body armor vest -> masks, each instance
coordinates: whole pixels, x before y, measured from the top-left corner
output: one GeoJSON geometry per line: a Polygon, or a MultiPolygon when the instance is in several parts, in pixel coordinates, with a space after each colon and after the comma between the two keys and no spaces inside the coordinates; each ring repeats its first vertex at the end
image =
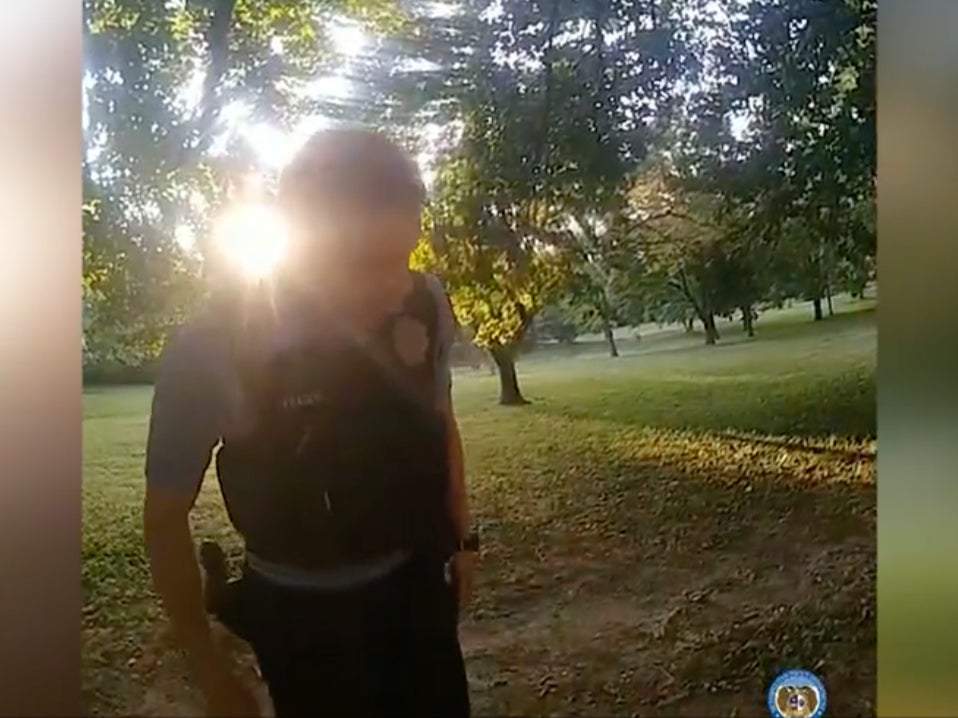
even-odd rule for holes
{"type": "MultiPolygon", "coordinates": [[[[436,382],[438,306],[422,275],[416,274],[412,290],[400,312],[389,319],[375,335],[361,340],[345,326],[323,326],[316,339],[305,338],[294,346],[254,360],[241,348],[260,339],[260,331],[247,325],[238,341],[237,362],[247,402],[254,414],[253,430],[238,438],[226,438],[215,456],[217,475],[231,522],[243,537],[248,550],[267,561],[308,569],[326,569],[379,557],[399,549],[440,553],[448,550],[454,539],[448,504],[449,468],[445,421],[437,409],[436,382]],[[418,352],[404,356],[399,335],[403,329],[419,334],[418,352]]],[[[275,311],[264,311],[261,316],[275,316],[275,311]]]]}

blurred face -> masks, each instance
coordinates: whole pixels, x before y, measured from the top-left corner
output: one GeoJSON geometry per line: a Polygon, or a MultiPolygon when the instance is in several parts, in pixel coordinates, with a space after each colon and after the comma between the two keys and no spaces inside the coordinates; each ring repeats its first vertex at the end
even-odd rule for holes
{"type": "Polygon", "coordinates": [[[420,236],[424,191],[418,180],[407,170],[400,172],[387,166],[377,173],[376,168],[363,168],[362,172],[344,172],[336,176],[327,175],[323,180],[304,184],[291,206],[294,269],[325,274],[340,272],[354,278],[404,270],[420,236]]]}
{"type": "Polygon", "coordinates": [[[354,271],[372,270],[404,267],[419,238],[421,226],[421,204],[409,202],[365,202],[344,200],[337,202],[317,202],[314,213],[302,230],[302,256],[313,261],[323,262],[354,271]]]}

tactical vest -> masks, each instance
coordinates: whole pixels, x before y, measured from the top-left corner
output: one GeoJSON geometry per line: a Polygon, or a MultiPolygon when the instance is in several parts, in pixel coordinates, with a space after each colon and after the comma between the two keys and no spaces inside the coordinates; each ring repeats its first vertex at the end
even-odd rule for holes
{"type": "MultiPolygon", "coordinates": [[[[375,558],[399,549],[442,553],[454,539],[448,503],[449,470],[445,422],[437,408],[435,380],[439,307],[422,274],[414,274],[413,289],[399,313],[391,317],[375,335],[362,339],[334,321],[325,322],[316,340],[305,339],[293,348],[250,360],[256,352],[242,350],[263,337],[276,308],[261,311],[259,324],[247,322],[237,341],[236,357],[245,397],[254,415],[253,430],[238,438],[226,438],[216,454],[216,470],[229,517],[245,541],[247,550],[270,562],[308,569],[325,569],[375,558]],[[425,332],[424,355],[403,358],[395,335],[403,329],[425,332]]],[[[282,302],[297,301],[289,295],[282,302]]]]}

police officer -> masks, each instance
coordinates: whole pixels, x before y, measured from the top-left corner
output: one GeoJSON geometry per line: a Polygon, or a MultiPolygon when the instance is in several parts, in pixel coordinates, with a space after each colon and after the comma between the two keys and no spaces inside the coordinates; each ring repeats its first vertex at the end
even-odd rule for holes
{"type": "MultiPolygon", "coordinates": [[[[468,716],[469,699],[457,628],[459,608],[468,597],[478,540],[469,527],[460,438],[451,403],[449,356],[456,328],[448,300],[437,278],[409,271],[409,256],[419,238],[424,189],[414,162],[395,145],[375,132],[326,130],[311,139],[280,176],[279,202],[291,226],[288,251],[272,279],[209,305],[171,340],[164,352],[155,387],[146,460],[145,532],[153,580],[211,715],[254,715],[257,711],[251,691],[236,676],[231,660],[212,640],[188,517],[214,452],[218,480],[230,520],[245,542],[243,576],[227,585],[211,584],[209,608],[252,646],[278,717],[307,714],[468,716]]],[[[215,550],[206,556],[213,571],[215,550]]],[[[224,581],[221,565],[213,581],[224,581]]]]}

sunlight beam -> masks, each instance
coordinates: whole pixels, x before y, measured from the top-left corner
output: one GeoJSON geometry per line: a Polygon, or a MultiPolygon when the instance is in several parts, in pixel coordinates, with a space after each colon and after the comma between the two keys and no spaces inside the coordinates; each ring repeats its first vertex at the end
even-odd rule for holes
{"type": "Polygon", "coordinates": [[[334,50],[337,54],[350,58],[360,55],[371,42],[372,38],[358,22],[338,18],[329,24],[328,31],[334,50]]]}
{"type": "Polygon", "coordinates": [[[288,241],[287,228],[279,212],[266,204],[248,204],[237,207],[230,211],[219,221],[214,234],[217,249],[232,267],[248,280],[258,280],[266,278],[277,268],[285,253],[288,241]]]}

